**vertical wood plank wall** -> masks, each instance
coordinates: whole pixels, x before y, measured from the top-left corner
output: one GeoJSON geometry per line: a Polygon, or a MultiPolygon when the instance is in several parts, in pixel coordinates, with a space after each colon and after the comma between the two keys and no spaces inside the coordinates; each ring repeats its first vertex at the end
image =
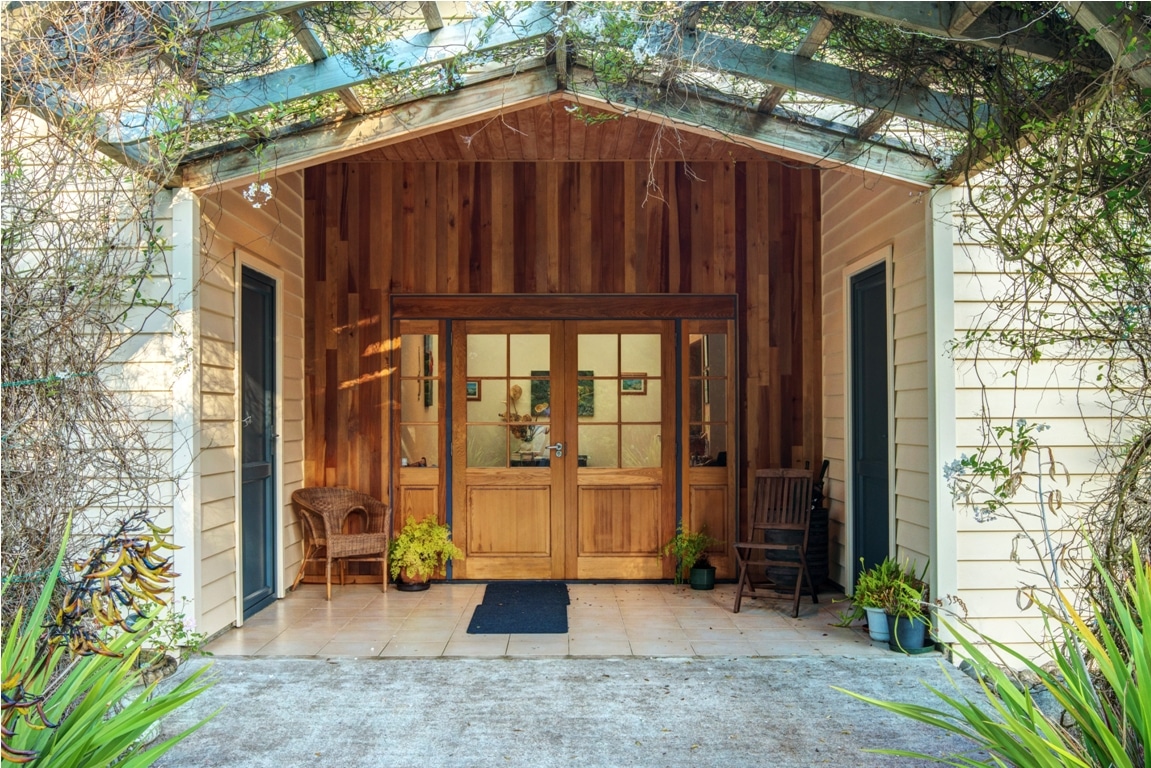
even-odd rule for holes
{"type": "Polygon", "coordinates": [[[819,172],[769,162],[455,162],[337,162],[305,171],[306,404],[305,484],[349,485],[387,499],[389,435],[389,298],[397,294],[616,294],[738,294],[740,310],[739,359],[743,402],[738,422],[745,469],[772,466],[817,466],[821,458],[820,191],[819,172]]]}

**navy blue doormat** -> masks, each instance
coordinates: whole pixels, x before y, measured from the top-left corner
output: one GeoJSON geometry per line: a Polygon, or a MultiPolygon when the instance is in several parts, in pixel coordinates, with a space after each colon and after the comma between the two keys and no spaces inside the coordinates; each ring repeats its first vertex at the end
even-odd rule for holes
{"type": "Polygon", "coordinates": [[[567,608],[570,602],[566,583],[550,581],[512,581],[487,584],[482,604],[477,605],[467,630],[467,634],[564,634],[568,631],[567,608]]]}

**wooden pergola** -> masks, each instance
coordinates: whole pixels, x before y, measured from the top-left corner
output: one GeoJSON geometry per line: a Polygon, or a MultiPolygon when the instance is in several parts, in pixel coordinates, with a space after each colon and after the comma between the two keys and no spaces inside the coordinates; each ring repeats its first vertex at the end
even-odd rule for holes
{"type": "MultiPolygon", "coordinates": [[[[102,148],[111,156],[147,168],[156,141],[179,126],[208,134],[187,154],[174,183],[194,189],[247,182],[270,170],[287,171],[322,158],[335,159],[450,126],[500,104],[560,96],[577,109],[649,115],[691,132],[713,135],[823,167],[847,165],[924,185],[958,178],[982,161],[964,146],[965,137],[980,124],[1001,119],[991,107],[940,82],[899,80],[864,61],[851,62],[834,46],[836,27],[852,17],[888,26],[951,49],[972,48],[1045,62],[1072,62],[1071,71],[1092,74],[1118,63],[1141,88],[1151,87],[1148,46],[1129,46],[1139,3],[1073,2],[1037,4],[1030,8],[1002,2],[840,2],[739,4],[741,13],[759,12],[767,23],[786,10],[787,31],[733,35],[721,3],[693,2],[675,4],[546,2],[485,4],[480,15],[469,14],[462,2],[356,3],[366,23],[385,18],[395,36],[355,49],[322,22],[337,4],[313,2],[193,2],[156,4],[169,27],[156,33],[157,41],[232,35],[282,36],[280,53],[256,73],[230,81],[200,77],[175,53],[161,56],[180,85],[160,108],[108,117],[101,129],[102,148]],[[630,17],[641,34],[625,53],[642,64],[642,75],[619,87],[604,80],[603,65],[585,46],[609,23],[630,17]],[[401,78],[406,84],[401,95],[384,93],[378,85],[401,78]],[[308,119],[291,117],[292,109],[310,103],[308,119]],[[758,37],[778,40],[778,48],[750,41],[758,37]],[[1094,42],[1078,44],[1085,30],[1094,42]]],[[[78,98],[52,79],[21,80],[15,61],[17,96],[44,116],[60,120],[78,98]]]]}

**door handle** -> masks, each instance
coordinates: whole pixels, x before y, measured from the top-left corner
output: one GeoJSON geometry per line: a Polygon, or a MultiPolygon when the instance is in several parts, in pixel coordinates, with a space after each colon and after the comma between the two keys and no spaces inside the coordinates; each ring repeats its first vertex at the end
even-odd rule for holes
{"type": "Polygon", "coordinates": [[[563,442],[558,442],[551,445],[544,446],[543,450],[554,450],[556,458],[563,458],[563,442]]]}

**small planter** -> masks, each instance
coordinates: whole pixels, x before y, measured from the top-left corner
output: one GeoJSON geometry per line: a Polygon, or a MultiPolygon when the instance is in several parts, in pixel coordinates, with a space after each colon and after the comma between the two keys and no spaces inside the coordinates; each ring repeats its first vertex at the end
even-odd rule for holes
{"type": "Polygon", "coordinates": [[[926,640],[929,627],[926,617],[918,616],[910,618],[888,614],[886,618],[889,630],[889,648],[893,651],[909,653],[922,652],[927,646],[926,640]]]}
{"type": "Polygon", "coordinates": [[[870,607],[865,606],[864,610],[866,614],[868,623],[868,629],[870,637],[873,641],[885,642],[889,642],[890,638],[890,630],[886,614],[882,608],[870,607]]]}
{"type": "Polygon", "coordinates": [[[714,590],[716,569],[713,565],[706,567],[693,567],[690,571],[690,585],[693,590],[714,590]]]}
{"type": "Polygon", "coordinates": [[[421,591],[429,589],[430,585],[430,581],[428,578],[411,575],[407,569],[403,569],[400,573],[399,580],[396,585],[396,588],[401,591],[421,591]]]}

